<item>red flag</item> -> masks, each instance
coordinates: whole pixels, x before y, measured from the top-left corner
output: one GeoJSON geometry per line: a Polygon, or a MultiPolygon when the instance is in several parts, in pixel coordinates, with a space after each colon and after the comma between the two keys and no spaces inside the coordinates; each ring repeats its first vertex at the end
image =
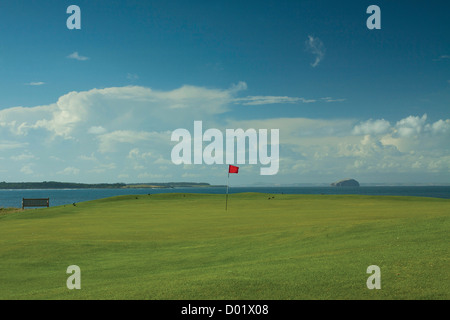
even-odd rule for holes
{"type": "Polygon", "coordinates": [[[231,165],[229,165],[229,173],[236,173],[237,175],[239,168],[239,167],[231,165]]]}

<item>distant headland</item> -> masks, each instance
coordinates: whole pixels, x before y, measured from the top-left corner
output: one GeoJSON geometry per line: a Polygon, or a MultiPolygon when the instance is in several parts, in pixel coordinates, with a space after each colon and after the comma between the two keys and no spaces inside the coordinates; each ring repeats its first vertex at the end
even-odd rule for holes
{"type": "Polygon", "coordinates": [[[217,185],[212,185],[208,183],[179,182],[157,183],[134,183],[130,184],[122,183],[100,183],[96,184],[78,183],[65,182],[47,181],[41,182],[0,182],[0,189],[90,189],[109,189],[132,188],[175,188],[180,187],[184,188],[193,187],[224,187],[217,185]]]}

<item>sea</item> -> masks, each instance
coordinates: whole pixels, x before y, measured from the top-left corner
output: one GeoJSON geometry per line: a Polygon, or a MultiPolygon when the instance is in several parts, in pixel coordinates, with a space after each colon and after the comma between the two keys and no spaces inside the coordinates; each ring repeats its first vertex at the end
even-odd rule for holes
{"type": "MultiPolygon", "coordinates": [[[[193,193],[222,194],[226,194],[226,187],[189,187],[187,188],[144,188],[122,189],[12,189],[6,189],[0,190],[0,208],[21,208],[22,198],[50,198],[49,202],[50,206],[57,206],[70,204],[122,195],[141,195],[167,193],[193,193]]],[[[336,195],[341,194],[374,195],[409,196],[443,198],[450,199],[450,186],[363,186],[359,187],[233,187],[229,188],[229,193],[255,192],[271,194],[317,194],[336,195]]]]}

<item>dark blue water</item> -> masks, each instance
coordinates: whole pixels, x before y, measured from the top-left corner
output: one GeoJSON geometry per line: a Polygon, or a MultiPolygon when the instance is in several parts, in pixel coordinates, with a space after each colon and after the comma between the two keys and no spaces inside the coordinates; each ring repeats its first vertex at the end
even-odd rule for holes
{"type": "MultiPolygon", "coordinates": [[[[226,188],[218,187],[204,187],[200,188],[184,188],[162,189],[151,189],[147,188],[137,189],[62,189],[40,190],[0,190],[0,207],[21,207],[22,198],[50,198],[50,206],[57,206],[110,197],[120,195],[138,194],[179,193],[199,193],[222,194],[226,194],[226,188]]],[[[343,194],[376,195],[412,196],[446,198],[450,200],[450,186],[416,186],[412,187],[398,186],[382,186],[366,187],[361,187],[255,187],[233,187],[229,189],[229,193],[252,192],[257,192],[275,194],[343,194]]]]}

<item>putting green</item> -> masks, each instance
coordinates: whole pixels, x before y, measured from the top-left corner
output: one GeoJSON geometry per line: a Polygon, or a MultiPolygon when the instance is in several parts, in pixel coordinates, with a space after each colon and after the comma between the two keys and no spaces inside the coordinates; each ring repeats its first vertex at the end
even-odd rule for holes
{"type": "Polygon", "coordinates": [[[123,196],[57,207],[0,213],[0,299],[273,299],[450,299],[448,239],[450,204],[448,199],[409,197],[340,195],[291,195],[244,193],[230,195],[226,212],[224,195],[189,194],[171,194],[123,196]],[[65,284],[69,276],[66,271],[72,264],[80,267],[81,290],[69,290],[65,284]],[[366,282],[370,275],[366,272],[370,265],[380,266],[381,289],[368,290],[366,282]]]}

